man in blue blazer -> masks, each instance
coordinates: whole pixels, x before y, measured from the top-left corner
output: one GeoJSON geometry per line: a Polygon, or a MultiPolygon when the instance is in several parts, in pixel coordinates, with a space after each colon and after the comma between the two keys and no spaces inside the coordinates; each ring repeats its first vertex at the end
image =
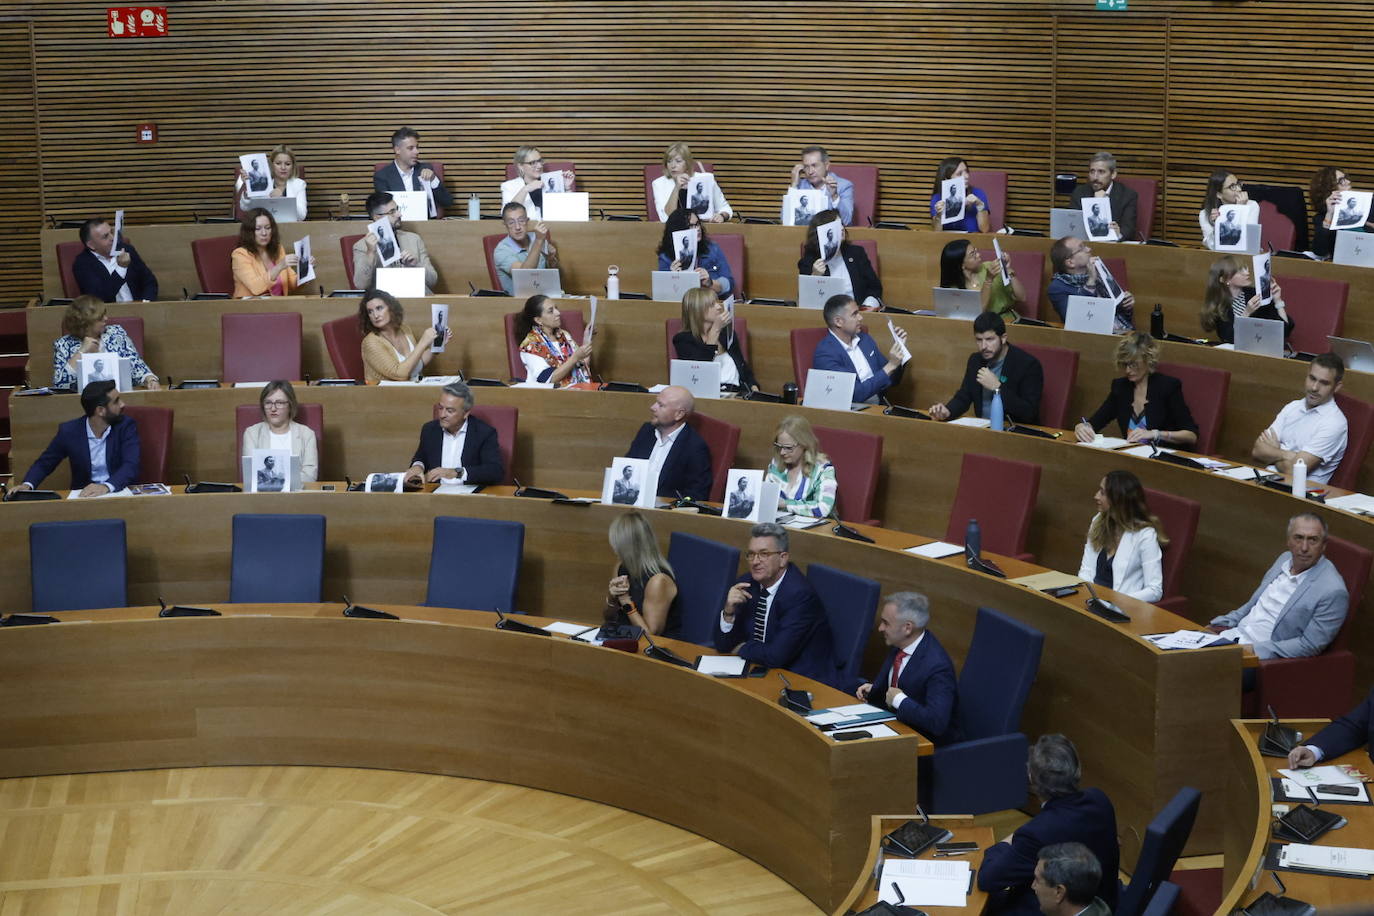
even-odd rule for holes
{"type": "Polygon", "coordinates": [[[497,484],[506,477],[496,429],[470,414],[474,401],[470,388],[464,382],[452,382],[442,387],[439,402],[439,417],[422,425],[419,444],[405,479],[406,485],[417,487],[424,482],[438,482],[449,479],[469,484],[497,484]]]}
{"type": "Polygon", "coordinates": [[[391,135],[395,161],[374,172],[374,191],[380,192],[419,191],[430,190],[432,195],[429,217],[437,217],[441,215],[440,211],[452,205],[452,196],[428,162],[420,161],[418,148],[419,134],[411,128],[403,126],[391,135]]]}
{"type": "Polygon", "coordinates": [[[877,627],[890,650],[872,683],[860,684],[854,693],[858,698],[875,706],[891,709],[900,721],[915,729],[938,746],[954,740],[957,685],[952,661],[935,636],[927,629],[930,615],[928,598],[919,592],[898,592],[885,597],[877,627]]]}
{"type": "Polygon", "coordinates": [[[24,477],[21,488],[34,489],[50,475],[64,458],[69,460],[71,472],[71,490],[80,490],[80,497],[98,496],[123,489],[138,480],[141,452],[136,423],[124,416],[122,399],[112,380],[88,383],[81,393],[81,403],[86,416],[61,423],[55,436],[24,477]]]}
{"type": "Polygon", "coordinates": [[[650,408],[651,419],[639,429],[625,457],[649,460],[649,479],[657,478],[656,493],[660,496],[691,498],[698,501],[709,499],[713,481],[711,455],[705,440],[686,421],[694,409],[694,399],[688,390],[679,386],[669,386],[660,391],[650,408]]]}
{"type": "MultiPolygon", "coordinates": [[[[862,312],[853,297],[839,294],[827,300],[822,313],[829,332],[816,346],[813,356],[813,367],[822,370],[856,373],[853,401],[863,403],[877,403],[879,394],[900,381],[904,366],[903,353],[906,331],[899,327],[885,361],[872,337],[865,331],[862,312]]],[[[806,378],[797,381],[804,386],[806,378]]]]}
{"type": "Polygon", "coordinates": [[[825,191],[830,208],[839,211],[842,225],[853,225],[854,199],[854,189],[852,181],[830,172],[830,158],[827,150],[822,146],[814,145],[803,149],[801,161],[793,166],[791,173],[791,186],[825,191]]]}
{"type": "Polygon", "coordinates": [[[1289,761],[1291,767],[1310,767],[1321,761],[1339,757],[1363,746],[1374,761],[1374,689],[1370,694],[1357,706],[1347,714],[1337,719],[1317,733],[1305,744],[1290,750],[1289,761]]]}
{"type": "Polygon", "coordinates": [[[772,668],[783,668],[825,683],[834,683],[836,671],[831,634],[821,601],[801,571],[789,565],[789,537],[786,529],[774,522],[753,525],[747,553],[748,573],[729,589],[715,629],[714,642],[718,651],[733,652],[752,663],[772,668]]]}
{"type": "Polygon", "coordinates": [[[72,262],[72,273],[81,294],[97,296],[105,302],[157,300],[158,295],[158,281],[126,236],[117,249],[113,229],[105,218],[93,218],[85,221],[79,231],[79,238],[85,247],[72,262]]]}
{"type": "Polygon", "coordinates": [[[1041,909],[1031,887],[1040,850],[1052,844],[1075,842],[1085,845],[1097,858],[1101,866],[1101,880],[1095,895],[1114,908],[1118,897],[1119,852],[1114,807],[1099,788],[1079,789],[1081,768],[1074,744],[1062,734],[1042,735],[1028,753],[1028,771],[1032,790],[1043,802],[1038,814],[1002,841],[987,849],[976,879],[979,887],[990,894],[987,912],[1039,914],[1041,909]]]}
{"type": "Polygon", "coordinates": [[[1246,604],[1230,613],[1212,619],[1210,629],[1224,636],[1252,646],[1259,659],[1318,656],[1334,640],[1346,618],[1349,598],[1343,578],[1330,560],[1324,557],[1328,534],[1326,523],[1320,516],[1305,512],[1290,518],[1287,535],[1288,551],[1278,557],[1246,604]]]}

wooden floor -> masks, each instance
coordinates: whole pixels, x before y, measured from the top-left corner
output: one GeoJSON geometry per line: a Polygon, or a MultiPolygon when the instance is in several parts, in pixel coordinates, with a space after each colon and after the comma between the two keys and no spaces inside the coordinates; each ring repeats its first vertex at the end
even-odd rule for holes
{"type": "Polygon", "coordinates": [[[74,775],[0,780],[0,914],[321,914],[556,913],[816,913],[814,906],[785,882],[734,852],[686,831],[616,808],[523,787],[431,775],[360,769],[297,767],[217,767],[74,775]]]}

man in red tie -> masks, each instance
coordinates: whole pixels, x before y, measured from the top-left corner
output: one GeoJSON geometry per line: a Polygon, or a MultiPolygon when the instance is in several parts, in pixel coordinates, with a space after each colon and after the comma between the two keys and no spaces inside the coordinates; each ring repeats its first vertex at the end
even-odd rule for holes
{"type": "Polygon", "coordinates": [[[919,592],[897,592],[885,597],[877,626],[886,643],[891,649],[873,682],[860,684],[854,692],[858,698],[875,706],[891,709],[899,720],[915,729],[937,745],[956,739],[954,714],[957,698],[956,677],[951,659],[929,629],[929,600],[919,592]]]}

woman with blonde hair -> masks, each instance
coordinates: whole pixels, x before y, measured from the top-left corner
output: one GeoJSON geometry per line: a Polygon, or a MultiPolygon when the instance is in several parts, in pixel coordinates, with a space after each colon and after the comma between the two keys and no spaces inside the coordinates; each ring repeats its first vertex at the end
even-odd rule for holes
{"type": "Polygon", "coordinates": [[[133,342],[122,326],[108,323],[106,303],[95,295],[82,295],[75,298],[67,307],[62,320],[63,335],[53,342],[53,380],[50,386],[55,389],[74,389],[78,385],[80,354],[104,352],[131,359],[131,377],[134,384],[152,390],[160,389],[159,379],[142,358],[133,342]]]}
{"type": "Polygon", "coordinates": [[[1148,442],[1187,448],[1197,443],[1197,427],[1183,395],[1182,384],[1177,378],[1157,372],[1159,346],[1149,334],[1133,330],[1122,337],[1116,347],[1115,363],[1123,375],[1113,380],[1107,397],[1095,413],[1075,428],[1076,438],[1081,442],[1092,442],[1096,433],[1113,420],[1117,421],[1121,436],[1132,442],[1148,442]]]}
{"type": "Polygon", "coordinates": [[[681,612],[673,569],[660,550],[652,529],[641,512],[630,510],[616,518],[609,528],[609,542],[619,561],[609,584],[604,616],[606,624],[630,624],[641,627],[652,634],[678,638],[681,632],[681,612]]]}
{"type": "MultiPolygon", "coordinates": [[[[294,199],[297,219],[303,222],[307,217],[306,183],[300,176],[294,152],[290,146],[279,143],[269,151],[267,156],[271,171],[271,184],[266,196],[278,198],[284,197],[294,199]]],[[[235,188],[240,210],[246,212],[251,206],[248,186],[240,166],[235,188]]]]}
{"type": "MultiPolygon", "coordinates": [[[[679,141],[670,145],[663,155],[663,175],[653,180],[651,187],[659,222],[666,222],[671,213],[687,206],[687,186],[693,174],[709,172],[702,163],[694,159],[687,142],[679,141]]],[[[733,211],[716,181],[712,181],[712,204],[714,212],[710,222],[724,222],[733,216],[733,211]]]]}
{"type": "Polygon", "coordinates": [[[760,390],[754,375],[742,351],[740,339],[733,326],[731,313],[710,289],[697,287],[686,292],[682,301],[682,330],[673,336],[672,345],[678,359],[700,362],[715,362],[721,369],[720,382],[723,389],[747,394],[760,390]]]}
{"type": "Polygon", "coordinates": [[[1102,479],[1095,495],[1097,511],[1091,522],[1079,572],[1081,578],[1145,602],[1157,602],[1163,595],[1161,548],[1169,543],[1159,519],[1149,512],[1143,488],[1137,477],[1128,471],[1112,470],[1102,479]]]}
{"type": "Polygon", "coordinates": [[[1280,285],[1276,281],[1271,284],[1272,302],[1268,305],[1261,304],[1261,298],[1253,284],[1248,257],[1243,260],[1230,254],[1215,260],[1210,268],[1204,303],[1200,315],[1201,326],[1205,332],[1217,334],[1222,343],[1234,344],[1234,320],[1239,317],[1251,317],[1284,321],[1285,342],[1291,333],[1294,324],[1286,311],[1280,285]]]}
{"type": "Polygon", "coordinates": [[[835,470],[827,456],[821,452],[818,440],[808,421],[800,415],[788,415],[781,420],[775,432],[773,444],[774,456],[767,470],[767,478],[775,481],[780,485],[779,508],[794,515],[824,518],[834,516],[838,485],[835,470]]]}

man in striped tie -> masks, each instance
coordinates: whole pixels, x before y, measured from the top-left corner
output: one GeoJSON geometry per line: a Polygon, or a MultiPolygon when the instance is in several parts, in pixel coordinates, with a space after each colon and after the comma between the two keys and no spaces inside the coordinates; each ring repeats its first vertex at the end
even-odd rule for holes
{"type": "Polygon", "coordinates": [[[719,652],[732,652],[756,664],[772,668],[784,668],[828,684],[835,684],[837,671],[827,619],[820,600],[800,570],[789,566],[789,538],[786,529],[774,523],[764,523],[753,526],[746,556],[748,571],[727,593],[713,639],[719,652]]]}
{"type": "Polygon", "coordinates": [[[873,682],[860,684],[854,693],[858,698],[875,706],[890,708],[900,721],[912,727],[938,745],[954,739],[957,690],[954,668],[949,656],[928,627],[930,615],[927,596],[910,590],[891,594],[884,599],[877,627],[885,642],[891,649],[873,682]]]}

